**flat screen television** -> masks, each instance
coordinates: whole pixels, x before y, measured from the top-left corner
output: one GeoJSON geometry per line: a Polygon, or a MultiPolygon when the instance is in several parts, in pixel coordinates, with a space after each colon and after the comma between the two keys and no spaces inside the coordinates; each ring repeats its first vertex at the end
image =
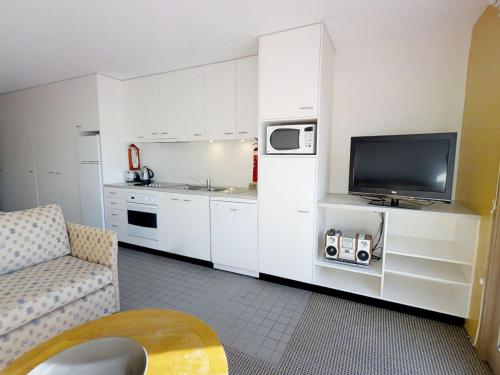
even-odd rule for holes
{"type": "Polygon", "coordinates": [[[451,202],[457,133],[435,133],[428,134],[357,137],[351,137],[349,188],[349,194],[367,195],[393,198],[393,206],[396,198],[407,198],[451,202]]]}

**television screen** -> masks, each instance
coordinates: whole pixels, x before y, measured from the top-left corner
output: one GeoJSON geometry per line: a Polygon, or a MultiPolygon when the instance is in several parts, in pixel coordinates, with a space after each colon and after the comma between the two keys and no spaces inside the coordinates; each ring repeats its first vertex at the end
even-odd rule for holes
{"type": "Polygon", "coordinates": [[[380,195],[450,201],[451,197],[454,168],[456,141],[456,133],[438,133],[430,134],[387,136],[365,137],[352,137],[351,142],[351,154],[349,184],[349,193],[380,195]]]}

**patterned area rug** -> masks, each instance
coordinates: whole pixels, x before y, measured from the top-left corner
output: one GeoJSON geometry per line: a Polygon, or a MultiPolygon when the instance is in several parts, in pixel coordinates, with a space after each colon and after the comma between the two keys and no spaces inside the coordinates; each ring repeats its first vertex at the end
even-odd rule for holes
{"type": "Polygon", "coordinates": [[[409,315],[314,293],[298,326],[279,363],[274,364],[226,346],[230,370],[230,374],[299,374],[303,375],[334,374],[357,374],[361,375],[388,374],[444,375],[477,374],[491,374],[490,370],[477,356],[463,328],[409,315]]]}

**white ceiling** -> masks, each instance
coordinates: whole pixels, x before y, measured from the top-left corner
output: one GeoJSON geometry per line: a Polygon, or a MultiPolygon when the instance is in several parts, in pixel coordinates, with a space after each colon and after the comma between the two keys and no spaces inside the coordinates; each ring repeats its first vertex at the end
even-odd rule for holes
{"type": "Polygon", "coordinates": [[[416,33],[439,33],[457,27],[471,27],[486,5],[486,0],[249,0],[8,0],[0,0],[0,93],[6,92],[96,72],[122,79],[198,65],[257,53],[257,36],[267,33],[321,21],[326,23],[338,52],[342,50],[343,45],[364,39],[373,40],[375,35],[382,44],[384,36],[398,34],[410,36],[416,33]]]}

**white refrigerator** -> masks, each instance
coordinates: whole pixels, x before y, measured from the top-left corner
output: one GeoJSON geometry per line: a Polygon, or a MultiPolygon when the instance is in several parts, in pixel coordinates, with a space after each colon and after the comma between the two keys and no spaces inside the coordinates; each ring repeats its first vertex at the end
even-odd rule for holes
{"type": "Polygon", "coordinates": [[[80,197],[82,213],[82,224],[98,228],[104,228],[103,190],[100,145],[100,139],[99,135],[82,135],[77,138],[79,163],[80,193],[80,197]]]}

